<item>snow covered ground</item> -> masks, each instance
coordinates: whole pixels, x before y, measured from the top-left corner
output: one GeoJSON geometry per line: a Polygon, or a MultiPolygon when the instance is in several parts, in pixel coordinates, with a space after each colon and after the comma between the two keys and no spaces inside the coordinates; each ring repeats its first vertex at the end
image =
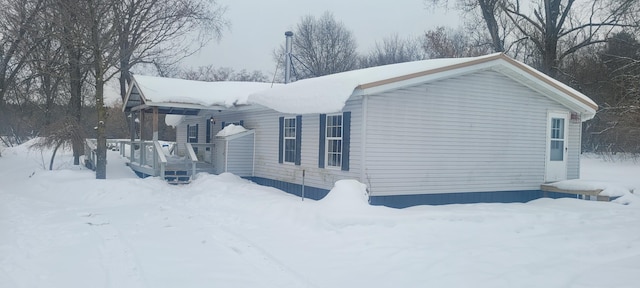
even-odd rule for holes
{"type": "MultiPolygon", "coordinates": [[[[367,205],[359,183],[344,181],[322,201],[304,200],[271,188],[258,186],[229,174],[217,176],[202,174],[190,185],[172,186],[157,179],[137,179],[115,152],[109,152],[108,180],[95,180],[93,172],[72,166],[68,151],[57,157],[56,171],[44,171],[49,155],[21,147],[4,149],[0,164],[0,287],[332,287],[640,287],[640,200],[627,205],[570,199],[542,199],[523,204],[485,204],[412,207],[400,210],[367,205]]],[[[622,185],[640,187],[640,165],[632,162],[604,162],[594,157],[583,158],[582,177],[597,181],[616,181],[622,185]]]]}

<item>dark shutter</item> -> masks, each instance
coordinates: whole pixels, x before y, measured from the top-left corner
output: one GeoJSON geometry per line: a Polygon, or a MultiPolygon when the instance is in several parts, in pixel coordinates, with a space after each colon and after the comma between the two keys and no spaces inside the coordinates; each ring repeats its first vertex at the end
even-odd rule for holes
{"type": "Polygon", "coordinates": [[[221,121],[221,130],[225,128],[225,124],[227,124],[223,121],[222,123],[221,121]]]}
{"type": "Polygon", "coordinates": [[[186,141],[188,143],[190,143],[190,125],[187,125],[187,129],[186,132],[187,130],[186,137],[187,138],[186,141]]]}
{"type": "Polygon", "coordinates": [[[295,165],[301,165],[301,133],[302,121],[302,117],[303,116],[300,115],[296,116],[296,141],[295,146],[296,151],[295,160],[295,165]]]}
{"type": "Polygon", "coordinates": [[[196,124],[195,133],[196,131],[195,136],[195,142],[193,143],[199,143],[198,137],[199,131],[199,124],[196,124]]]}
{"type": "Polygon", "coordinates": [[[244,120],[240,120],[239,123],[240,126],[244,126],[244,120]]]}
{"type": "Polygon", "coordinates": [[[343,126],[342,133],[343,133],[342,138],[342,157],[341,170],[345,171],[349,171],[349,158],[350,136],[350,122],[351,112],[343,112],[342,122],[343,126]]]}
{"type": "Polygon", "coordinates": [[[209,119],[207,119],[206,124],[206,143],[211,143],[211,120],[209,119]]]}
{"type": "Polygon", "coordinates": [[[326,114],[320,114],[319,137],[319,144],[318,163],[318,167],[320,168],[324,168],[325,166],[325,156],[326,124],[326,114]]]}
{"type": "Polygon", "coordinates": [[[284,117],[280,117],[279,120],[279,142],[278,161],[279,163],[283,163],[283,148],[284,142],[283,144],[284,130],[284,117]]]}

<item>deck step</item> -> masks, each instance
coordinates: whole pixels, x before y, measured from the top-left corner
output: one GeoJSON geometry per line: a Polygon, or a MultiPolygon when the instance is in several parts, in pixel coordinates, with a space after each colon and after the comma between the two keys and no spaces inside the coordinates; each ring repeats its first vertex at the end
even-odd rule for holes
{"type": "Polygon", "coordinates": [[[165,175],[164,177],[166,181],[170,184],[186,184],[190,183],[191,177],[188,171],[182,170],[167,170],[169,171],[165,171],[165,175]]]}

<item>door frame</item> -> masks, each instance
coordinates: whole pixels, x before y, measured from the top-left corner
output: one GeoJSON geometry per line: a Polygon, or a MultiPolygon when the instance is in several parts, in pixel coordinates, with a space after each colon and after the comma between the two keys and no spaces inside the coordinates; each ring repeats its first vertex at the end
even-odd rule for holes
{"type": "Polygon", "coordinates": [[[570,115],[569,111],[553,110],[555,111],[547,111],[546,131],[545,154],[545,164],[544,181],[545,183],[559,181],[567,179],[567,157],[569,144],[568,143],[569,139],[568,134],[570,115]],[[551,161],[551,140],[552,119],[556,119],[560,118],[564,119],[563,136],[563,161],[551,161]],[[556,171],[561,171],[559,175],[555,175],[556,171]]]}

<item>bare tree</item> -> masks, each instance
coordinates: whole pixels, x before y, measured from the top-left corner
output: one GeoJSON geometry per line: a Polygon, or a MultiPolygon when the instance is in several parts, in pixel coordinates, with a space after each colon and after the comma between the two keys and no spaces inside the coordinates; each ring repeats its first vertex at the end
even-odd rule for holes
{"type": "Polygon", "coordinates": [[[564,58],[584,47],[595,44],[606,42],[610,34],[617,27],[625,27],[632,24],[624,21],[629,12],[633,11],[634,6],[638,5],[636,0],[619,0],[593,1],[580,5],[574,0],[541,0],[532,7],[522,7],[519,1],[505,1],[501,7],[520,33],[522,37],[533,44],[541,60],[539,70],[555,78],[560,68],[560,64],[564,58]]]}
{"type": "Polygon", "coordinates": [[[204,66],[200,66],[196,68],[190,68],[182,70],[177,77],[182,79],[204,81],[214,82],[215,81],[233,81],[256,82],[265,82],[269,79],[260,71],[256,70],[252,72],[243,69],[237,72],[233,69],[229,67],[223,67],[217,68],[212,65],[208,65],[204,66]]]}
{"type": "Polygon", "coordinates": [[[593,45],[575,53],[565,60],[565,65],[568,71],[572,71],[571,76],[577,87],[589,95],[598,104],[600,108],[593,119],[585,123],[583,137],[583,150],[591,152],[614,153],[619,152],[640,153],[640,148],[638,122],[640,118],[640,45],[634,33],[623,31],[612,35],[606,45],[593,45]]]}
{"type": "Polygon", "coordinates": [[[443,27],[436,27],[435,29],[425,32],[423,47],[428,58],[452,58],[478,56],[491,52],[491,46],[485,44],[486,42],[473,39],[469,34],[465,34],[463,30],[459,29],[456,30],[443,27]]]}
{"type": "MultiPolygon", "coordinates": [[[[635,0],[593,0],[587,1],[565,0],[540,0],[530,1],[510,0],[458,0],[458,7],[466,11],[480,11],[492,40],[495,51],[504,51],[515,45],[521,48],[531,47],[534,51],[526,51],[527,55],[535,54],[536,64],[541,71],[553,77],[557,77],[564,58],[587,46],[607,41],[610,33],[615,32],[616,28],[634,26],[638,24],[633,22],[632,16],[637,17],[639,2],[635,0]],[[507,39],[507,33],[512,27],[516,32],[507,39]],[[509,24],[501,24],[506,16],[509,24]]],[[[447,0],[427,0],[431,3],[440,3],[447,0]]]]}
{"type": "Polygon", "coordinates": [[[50,161],[49,170],[53,169],[54,160],[58,150],[61,146],[84,140],[85,136],[79,122],[78,123],[74,117],[63,117],[63,118],[51,124],[50,125],[47,130],[51,131],[47,136],[40,139],[34,146],[38,148],[53,148],[53,152],[50,161]]]}
{"type": "MultiPolygon", "coordinates": [[[[60,42],[54,36],[57,32],[57,26],[51,21],[41,21],[47,19],[47,16],[42,15],[38,19],[40,28],[36,39],[29,38],[28,41],[35,41],[33,51],[29,53],[27,63],[30,74],[30,78],[39,86],[38,101],[43,119],[42,124],[43,127],[49,127],[55,119],[54,115],[56,108],[62,101],[68,99],[59,99],[65,82],[63,77],[66,71],[64,50],[60,42]]],[[[47,14],[44,10],[42,14],[47,14]]]]}
{"type": "Polygon", "coordinates": [[[119,47],[119,59],[118,68],[120,72],[119,80],[121,97],[124,101],[127,86],[131,80],[131,68],[140,63],[153,64],[164,59],[185,57],[198,50],[210,40],[220,38],[227,23],[223,17],[225,8],[210,0],[124,0],[113,5],[114,22],[117,33],[116,37],[119,47]]]}
{"type": "Polygon", "coordinates": [[[18,81],[17,77],[26,64],[27,57],[37,41],[26,41],[30,38],[34,38],[32,34],[37,30],[35,18],[44,6],[44,0],[27,0],[23,1],[0,1],[0,122],[5,123],[9,121],[5,118],[7,114],[5,110],[6,96],[15,86],[18,81]]]}
{"type": "MultiPolygon", "coordinates": [[[[504,42],[505,38],[506,30],[500,18],[500,4],[505,0],[456,0],[455,5],[461,10],[467,13],[467,15],[475,16],[474,13],[479,13],[483,20],[491,39],[491,45],[494,52],[504,52],[505,50],[504,42]]],[[[427,3],[436,4],[446,4],[449,0],[426,0],[427,3]]]]}
{"type": "Polygon", "coordinates": [[[383,39],[381,43],[376,42],[374,48],[370,51],[368,55],[361,57],[359,66],[362,68],[413,61],[422,60],[426,58],[426,56],[422,48],[419,40],[411,38],[402,39],[396,34],[383,39]]]}
{"type": "MultiPolygon", "coordinates": [[[[47,36],[53,41],[57,41],[60,45],[64,54],[64,59],[61,61],[64,68],[64,77],[69,98],[67,106],[67,113],[70,117],[74,117],[77,123],[82,123],[83,117],[84,93],[84,85],[90,65],[88,65],[89,57],[89,51],[85,41],[89,26],[85,24],[87,7],[85,2],[78,2],[62,0],[48,0],[48,9],[44,10],[42,17],[41,22],[49,22],[54,24],[53,33],[47,36]]],[[[84,141],[76,137],[71,138],[75,166],[80,164],[80,156],[84,154],[84,141]]]]}
{"type": "MultiPolygon", "coordinates": [[[[319,18],[309,15],[303,17],[297,25],[294,32],[293,45],[293,53],[295,56],[294,65],[296,68],[296,78],[299,79],[321,76],[351,70],[357,68],[357,62],[358,58],[356,50],[357,46],[355,39],[351,31],[346,28],[342,22],[338,22],[330,12],[326,12],[319,18]]],[[[284,48],[282,45],[275,54],[276,61],[280,63],[284,60],[284,48]]]]}
{"type": "Polygon", "coordinates": [[[118,43],[111,40],[117,37],[117,30],[113,24],[117,20],[111,12],[119,1],[87,0],[85,13],[79,18],[84,25],[88,28],[88,33],[83,39],[90,56],[91,73],[93,74],[93,83],[95,91],[97,121],[95,129],[97,134],[96,163],[96,179],[106,179],[106,124],[107,118],[104,100],[104,84],[116,74],[113,71],[117,64],[119,54],[118,43]]]}

